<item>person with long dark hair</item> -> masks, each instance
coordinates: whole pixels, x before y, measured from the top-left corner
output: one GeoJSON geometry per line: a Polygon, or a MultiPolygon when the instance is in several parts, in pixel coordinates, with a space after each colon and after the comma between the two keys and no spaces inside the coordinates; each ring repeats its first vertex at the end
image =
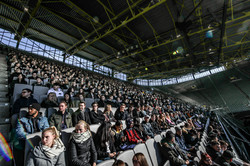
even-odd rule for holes
{"type": "Polygon", "coordinates": [[[107,122],[105,122],[101,124],[98,129],[97,132],[94,137],[94,141],[96,146],[97,154],[98,158],[97,163],[99,163],[105,160],[112,159],[110,158],[115,158],[117,154],[116,151],[113,138],[112,139],[111,130],[111,123],[107,122]]]}

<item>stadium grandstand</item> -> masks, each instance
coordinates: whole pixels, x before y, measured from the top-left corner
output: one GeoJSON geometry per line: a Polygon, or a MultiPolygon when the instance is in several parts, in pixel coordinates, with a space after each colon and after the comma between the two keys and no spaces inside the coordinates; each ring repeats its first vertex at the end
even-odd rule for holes
{"type": "Polygon", "coordinates": [[[0,166],[122,166],[205,166],[209,165],[234,166],[250,166],[250,52],[249,48],[250,0],[91,0],[0,0],[0,166]]]}

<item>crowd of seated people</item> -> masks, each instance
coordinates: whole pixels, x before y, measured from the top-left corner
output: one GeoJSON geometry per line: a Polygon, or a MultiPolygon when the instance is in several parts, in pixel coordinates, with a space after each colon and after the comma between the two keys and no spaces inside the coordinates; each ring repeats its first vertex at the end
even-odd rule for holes
{"type": "MultiPolygon", "coordinates": [[[[185,125],[180,128],[176,128],[176,134],[168,132],[161,142],[162,148],[166,153],[165,159],[169,160],[171,165],[192,165],[197,145],[200,140],[200,133],[204,131],[204,126],[208,113],[202,109],[184,102],[179,99],[154,92],[149,92],[135,85],[117,80],[88,71],[66,65],[62,65],[42,59],[32,57],[19,53],[12,52],[8,55],[11,74],[9,81],[14,88],[16,83],[24,84],[28,82],[20,81],[25,77],[38,80],[33,86],[41,86],[41,81],[43,81],[43,86],[49,87],[46,99],[40,103],[32,97],[32,90],[24,88],[20,98],[15,101],[12,108],[12,114],[17,117],[22,107],[28,107],[28,116],[23,118],[18,117],[18,124],[15,128],[17,139],[21,143],[20,147],[14,147],[16,150],[15,159],[20,160],[20,166],[24,162],[20,156],[17,159],[16,156],[21,154],[24,142],[27,134],[43,131],[42,136],[41,144],[30,152],[30,157],[27,161],[28,165],[57,165],[58,162],[65,166],[65,160],[60,154],[65,151],[70,151],[70,161],[71,165],[95,165],[105,160],[115,158],[122,151],[129,149],[133,149],[137,144],[142,143],[160,133],[175,126],[180,123],[185,122],[185,125]],[[71,127],[75,127],[70,140],[70,148],[66,149],[62,144],[57,132],[71,127]],[[41,106],[45,108],[58,107],[58,110],[48,117],[42,117],[39,111],[41,106]],[[37,154],[53,159],[50,164],[45,161],[35,158],[37,154]],[[85,98],[93,98],[92,108],[86,108],[85,98]],[[89,125],[99,124],[100,125],[96,133],[91,133],[89,125]],[[123,129],[123,123],[120,121],[126,121],[126,129],[123,129]],[[99,106],[106,107],[104,111],[99,110],[99,106]],[[112,112],[112,107],[118,108],[115,112],[112,112]],[[78,107],[75,113],[71,108],[78,107]],[[194,115],[200,115],[195,117],[191,119],[194,115]],[[62,97],[62,101],[57,100],[62,97]],[[13,78],[17,77],[18,81],[13,78]],[[29,122],[27,126],[26,121],[29,122]]],[[[133,159],[134,165],[141,156],[139,155],[133,159]]],[[[213,144],[213,139],[209,145],[213,144]]]]}

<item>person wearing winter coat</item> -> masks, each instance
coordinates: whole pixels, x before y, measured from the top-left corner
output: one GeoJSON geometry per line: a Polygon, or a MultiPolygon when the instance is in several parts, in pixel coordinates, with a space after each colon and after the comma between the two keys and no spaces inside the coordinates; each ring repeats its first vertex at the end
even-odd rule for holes
{"type": "Polygon", "coordinates": [[[72,133],[70,141],[70,146],[69,150],[70,152],[71,158],[69,163],[71,163],[71,166],[96,166],[97,156],[96,148],[95,147],[90,130],[88,123],[82,120],[81,120],[76,124],[75,129],[72,133]]]}
{"type": "Polygon", "coordinates": [[[105,160],[112,159],[110,158],[115,158],[117,154],[116,151],[113,138],[112,139],[111,128],[111,123],[107,122],[103,122],[99,127],[95,135],[94,136],[94,140],[96,148],[98,158],[97,163],[99,163],[105,160]]]}
{"type": "Polygon", "coordinates": [[[54,126],[44,130],[42,133],[42,137],[41,141],[38,146],[34,146],[36,147],[30,151],[27,158],[26,166],[66,166],[65,159],[64,155],[65,147],[60,138],[58,132],[54,126]]]}
{"type": "Polygon", "coordinates": [[[170,161],[170,165],[179,166],[185,165],[189,165],[190,163],[189,159],[188,158],[184,152],[179,148],[177,144],[175,144],[175,137],[173,133],[174,132],[168,131],[166,134],[165,138],[163,138],[161,142],[162,146],[162,151],[163,157],[170,161]]]}
{"type": "Polygon", "coordinates": [[[72,118],[70,113],[66,111],[67,107],[67,103],[63,101],[59,104],[59,111],[58,111],[51,115],[50,119],[49,117],[49,122],[50,126],[54,126],[58,129],[56,130],[62,131],[60,130],[72,127],[72,118]]]}

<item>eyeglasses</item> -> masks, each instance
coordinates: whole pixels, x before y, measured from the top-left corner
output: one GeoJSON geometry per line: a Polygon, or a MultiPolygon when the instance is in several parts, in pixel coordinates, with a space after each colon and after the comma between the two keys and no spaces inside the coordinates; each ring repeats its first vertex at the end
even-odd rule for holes
{"type": "Polygon", "coordinates": [[[22,93],[29,93],[27,91],[23,91],[22,93]]]}

